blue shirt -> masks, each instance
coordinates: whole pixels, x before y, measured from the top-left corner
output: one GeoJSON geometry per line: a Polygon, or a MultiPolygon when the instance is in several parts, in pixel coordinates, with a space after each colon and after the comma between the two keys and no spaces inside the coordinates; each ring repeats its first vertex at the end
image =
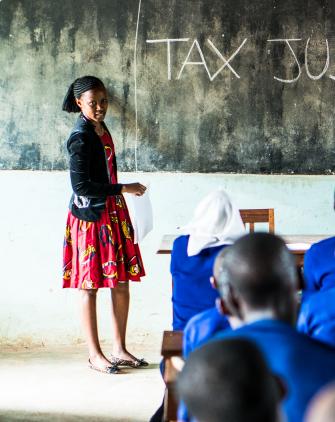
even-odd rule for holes
{"type": "MultiPolygon", "coordinates": [[[[187,358],[191,352],[214,337],[218,332],[222,332],[224,330],[230,329],[230,325],[227,317],[221,314],[215,306],[191,318],[184,329],[183,342],[183,357],[187,358]]],[[[187,409],[183,401],[181,401],[178,407],[178,420],[185,422],[190,420],[187,409]]]]}
{"type": "Polygon", "coordinates": [[[318,340],[335,347],[335,236],[324,240],[313,245],[305,254],[304,267],[305,289],[302,297],[302,301],[297,324],[298,330],[318,340]]]}
{"type": "Polygon", "coordinates": [[[314,291],[324,290],[335,287],[335,236],[321,241],[311,246],[311,248],[306,252],[304,260],[304,268],[305,290],[314,291]]]}
{"type": "Polygon", "coordinates": [[[183,341],[183,357],[187,358],[191,352],[213,337],[217,333],[230,328],[229,322],[226,316],[221,314],[216,307],[213,307],[192,317],[187,324],[184,330],[183,341]]]}
{"type": "Polygon", "coordinates": [[[282,322],[275,320],[262,320],[244,326],[235,330],[227,330],[217,335],[215,339],[222,339],[236,337],[240,337],[249,339],[255,342],[263,353],[266,360],[273,373],[278,374],[285,383],[288,389],[287,396],[283,404],[283,408],[287,416],[288,422],[302,422],[306,408],[311,398],[325,385],[330,382],[335,380],[335,350],[306,336],[298,332],[292,327],[282,322]]]}
{"type": "Polygon", "coordinates": [[[190,318],[199,313],[214,306],[216,298],[219,296],[217,291],[210,285],[210,278],[213,274],[213,267],[216,256],[221,251],[224,246],[209,248],[202,250],[199,254],[192,256],[187,256],[187,249],[189,236],[180,236],[174,242],[171,254],[171,263],[170,270],[172,275],[173,285],[172,293],[173,311],[173,330],[183,330],[190,318]]]}
{"type": "Polygon", "coordinates": [[[306,292],[303,296],[297,323],[297,327],[298,331],[302,332],[318,340],[328,344],[333,347],[335,347],[335,286],[334,288],[322,291],[310,293],[306,292]]]}

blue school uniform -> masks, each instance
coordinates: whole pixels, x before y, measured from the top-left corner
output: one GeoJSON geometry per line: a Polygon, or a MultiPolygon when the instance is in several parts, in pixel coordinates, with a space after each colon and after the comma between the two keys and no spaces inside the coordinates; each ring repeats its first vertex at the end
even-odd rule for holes
{"type": "Polygon", "coordinates": [[[306,292],[303,296],[297,324],[298,331],[306,334],[335,348],[335,286],[334,288],[322,291],[310,293],[306,292]]]}
{"type": "Polygon", "coordinates": [[[221,314],[216,307],[213,307],[192,317],[187,324],[184,330],[183,341],[183,357],[187,358],[191,352],[213,337],[217,333],[230,328],[229,322],[226,316],[221,314]]]}
{"type": "Polygon", "coordinates": [[[302,422],[305,411],[310,400],[324,385],[335,380],[335,350],[306,336],[298,332],[288,324],[275,320],[261,320],[241,327],[235,330],[228,330],[218,334],[215,340],[223,340],[227,338],[240,337],[249,339],[255,342],[263,353],[266,360],[273,373],[278,374],[286,384],[288,390],[287,397],[283,403],[283,408],[289,422],[302,422]]]}
{"type": "Polygon", "coordinates": [[[170,269],[173,281],[172,297],[173,307],[173,330],[183,330],[187,322],[195,315],[214,306],[216,298],[219,296],[217,291],[210,285],[210,278],[213,274],[213,267],[216,256],[221,251],[224,246],[219,246],[202,250],[199,254],[192,256],[187,256],[187,249],[189,236],[179,236],[174,242],[171,254],[171,264],[170,269]]]}
{"type": "Polygon", "coordinates": [[[335,236],[321,241],[311,246],[311,248],[306,252],[304,262],[304,268],[305,290],[314,291],[324,290],[335,287],[335,236]]]}
{"type": "Polygon", "coordinates": [[[335,347],[335,248],[335,236],[324,240],[313,245],[305,254],[304,267],[305,289],[302,297],[302,301],[297,324],[297,329],[302,332],[318,340],[335,347]]]}
{"type": "MultiPolygon", "coordinates": [[[[221,314],[215,306],[191,318],[184,329],[183,342],[183,357],[187,358],[191,352],[214,337],[219,332],[230,329],[230,325],[226,316],[221,314]]],[[[187,408],[183,402],[180,402],[178,409],[178,421],[186,422],[190,420],[188,414],[187,408]]]]}

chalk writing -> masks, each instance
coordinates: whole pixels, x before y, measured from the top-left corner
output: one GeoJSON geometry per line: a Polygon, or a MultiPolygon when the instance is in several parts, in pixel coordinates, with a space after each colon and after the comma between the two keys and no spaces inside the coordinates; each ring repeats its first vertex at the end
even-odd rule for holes
{"type": "Polygon", "coordinates": [[[308,48],[310,40],[310,38],[308,38],[305,49],[305,64],[306,72],[309,77],[314,80],[317,80],[321,78],[327,71],[329,67],[330,60],[329,47],[328,41],[326,38],[326,47],[327,55],[326,62],[324,68],[320,74],[315,76],[316,75],[312,75],[309,70],[308,59],[308,48]]]}
{"type": "Polygon", "coordinates": [[[291,38],[293,39],[271,39],[266,41],[271,42],[285,42],[288,46],[294,58],[295,62],[299,69],[298,76],[292,79],[282,79],[275,76],[274,75],[274,79],[280,82],[287,83],[293,83],[297,81],[300,78],[301,74],[301,67],[297,57],[290,43],[294,41],[301,41],[301,39],[297,39],[291,38]]]}
{"type": "MultiPolygon", "coordinates": [[[[223,64],[212,76],[209,70],[202,50],[197,39],[194,40],[190,48],[179,72],[177,78],[178,81],[181,78],[183,73],[186,66],[203,66],[208,76],[210,81],[212,81],[227,67],[236,77],[240,79],[239,75],[233,68],[230,63],[239,52],[247,41],[246,37],[241,44],[229,58],[227,59],[223,56],[219,50],[210,39],[207,39],[207,42],[211,48],[217,55],[223,63],[223,64]],[[200,61],[188,61],[192,53],[195,47],[200,57],[200,61]]],[[[167,38],[163,39],[159,39],[147,40],[145,41],[150,44],[162,43],[166,43],[167,47],[167,72],[168,80],[172,80],[171,61],[171,43],[178,42],[188,42],[190,38],[184,38],[174,39],[167,38]]]]}
{"type": "MultiPolygon", "coordinates": [[[[186,68],[190,66],[202,66],[206,72],[210,81],[213,82],[217,77],[226,67],[236,78],[241,79],[241,77],[237,71],[231,64],[232,60],[239,54],[244,46],[247,42],[249,38],[245,38],[231,56],[227,60],[223,55],[211,39],[208,38],[206,41],[210,48],[218,57],[223,63],[219,69],[215,73],[211,74],[206,61],[205,56],[197,39],[194,39],[178,73],[176,79],[180,81],[186,68]],[[194,51],[198,54],[200,60],[194,61],[190,60],[191,55],[194,51]]],[[[302,67],[293,47],[294,43],[303,41],[302,38],[279,38],[277,39],[268,39],[267,42],[272,43],[285,43],[291,53],[293,61],[292,65],[298,69],[298,74],[294,77],[287,79],[282,78],[277,75],[272,76],[276,81],[287,84],[292,84],[298,81],[302,74],[302,67]]],[[[311,38],[308,37],[305,48],[304,63],[307,76],[312,80],[316,81],[325,76],[330,66],[330,53],[328,39],[325,39],[325,49],[326,54],[324,67],[320,73],[316,75],[311,73],[310,68],[309,54],[311,38]]],[[[167,76],[168,80],[172,80],[172,61],[171,44],[178,42],[189,42],[190,38],[165,38],[161,39],[145,40],[150,44],[166,44],[167,58],[167,76]]],[[[327,77],[335,81],[335,76],[328,74],[327,77]]],[[[270,49],[267,53],[270,54],[270,49]]]]}
{"type": "Polygon", "coordinates": [[[148,40],[145,42],[150,43],[166,43],[167,45],[167,70],[168,80],[171,80],[171,43],[178,42],[186,42],[190,39],[188,38],[182,38],[180,39],[166,39],[148,40]]]}
{"type": "MultiPolygon", "coordinates": [[[[329,44],[327,39],[325,40],[326,48],[326,59],[324,67],[322,71],[317,75],[312,75],[309,69],[309,65],[308,54],[309,48],[310,38],[308,38],[306,43],[305,50],[305,65],[306,73],[309,78],[313,80],[318,80],[322,78],[326,73],[330,65],[330,61],[329,44]]],[[[301,66],[297,57],[290,43],[290,42],[295,41],[302,41],[302,39],[271,39],[266,41],[271,42],[285,42],[288,46],[294,58],[296,64],[299,70],[298,74],[295,78],[291,79],[282,79],[275,76],[274,75],[274,79],[284,83],[292,83],[298,81],[302,73],[301,66]]],[[[331,75],[327,75],[330,79],[335,80],[335,77],[331,75]]]]}
{"type": "Polygon", "coordinates": [[[224,63],[222,67],[211,77],[211,81],[213,81],[217,76],[226,66],[233,72],[236,77],[240,79],[240,77],[230,64],[230,63],[233,59],[239,52],[247,41],[247,38],[245,38],[241,45],[238,48],[230,57],[228,60],[225,59],[217,48],[212,42],[210,39],[207,40],[209,44],[216,53],[221,59],[224,63]]]}
{"type": "Polygon", "coordinates": [[[211,79],[211,75],[208,69],[203,53],[197,40],[195,39],[190,49],[184,62],[178,75],[177,79],[180,79],[185,66],[190,65],[203,65],[209,77],[209,79],[211,79]],[[194,47],[195,46],[196,46],[200,56],[201,60],[200,62],[188,61],[194,47]]]}

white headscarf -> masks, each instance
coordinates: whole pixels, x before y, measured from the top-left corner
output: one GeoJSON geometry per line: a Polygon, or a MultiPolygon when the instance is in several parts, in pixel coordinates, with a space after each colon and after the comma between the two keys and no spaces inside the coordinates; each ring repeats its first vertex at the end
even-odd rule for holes
{"type": "Polygon", "coordinates": [[[202,249],[223,245],[232,244],[240,237],[246,233],[239,211],[234,205],[226,193],[223,189],[218,189],[208,195],[199,203],[194,212],[193,218],[189,224],[179,229],[182,233],[190,235],[187,250],[188,256],[192,256],[197,255],[202,249]]]}

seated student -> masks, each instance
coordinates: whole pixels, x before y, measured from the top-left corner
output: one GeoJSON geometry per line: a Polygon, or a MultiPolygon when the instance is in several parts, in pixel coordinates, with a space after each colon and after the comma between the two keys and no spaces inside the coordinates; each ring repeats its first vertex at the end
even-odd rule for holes
{"type": "Polygon", "coordinates": [[[177,380],[177,389],[181,398],[186,404],[193,417],[199,422],[280,422],[280,410],[281,390],[276,378],[271,374],[260,351],[252,342],[240,339],[229,339],[221,342],[212,342],[201,347],[191,354],[177,380]]]}
{"type": "Polygon", "coordinates": [[[210,339],[217,333],[230,328],[230,323],[227,317],[221,313],[217,306],[209,309],[198,314],[191,318],[184,329],[183,340],[183,357],[186,359],[192,351],[208,341],[210,339]]]}
{"type": "MultiPolygon", "coordinates": [[[[238,210],[233,204],[224,190],[219,189],[206,196],[196,207],[192,221],[186,227],[182,228],[183,235],[177,238],[174,242],[171,257],[171,271],[173,282],[172,300],[173,304],[173,330],[183,330],[188,321],[194,316],[204,311],[218,315],[217,311],[213,308],[219,295],[216,290],[211,287],[210,279],[213,273],[213,264],[216,256],[225,245],[229,245],[246,232],[238,210]]],[[[211,325],[202,324],[203,330],[198,330],[196,335],[192,328],[189,332],[195,343],[194,335],[199,342],[201,338],[211,337],[220,328],[226,327],[228,323],[225,317],[221,316],[214,321],[206,312],[206,318],[211,320],[211,325]]],[[[163,404],[151,418],[150,422],[155,422],[162,419],[163,404]]],[[[165,372],[162,363],[161,372],[165,372]]]]}
{"type": "MultiPolygon", "coordinates": [[[[193,316],[185,326],[183,336],[183,358],[186,360],[191,353],[218,333],[231,328],[230,322],[226,316],[222,314],[219,304],[218,302],[216,306],[193,316]]],[[[186,422],[190,421],[187,407],[183,401],[180,401],[178,408],[178,421],[182,422],[186,422]]],[[[214,289],[216,288],[214,279],[211,276],[211,283],[214,289]]]]}
{"type": "Polygon", "coordinates": [[[306,252],[304,262],[304,272],[305,288],[303,292],[301,306],[297,324],[298,330],[318,340],[335,347],[335,244],[335,237],[331,237],[315,244],[306,252]]]}
{"type": "Polygon", "coordinates": [[[332,383],[320,391],[313,399],[307,411],[305,422],[335,422],[335,383],[332,383]]]}
{"type": "Polygon", "coordinates": [[[298,332],[293,328],[296,312],[295,292],[297,287],[297,275],[295,261],[282,240],[274,235],[263,233],[249,234],[236,242],[233,246],[222,251],[218,256],[215,262],[214,273],[222,301],[223,310],[228,314],[233,315],[239,319],[242,326],[234,330],[227,330],[217,335],[217,339],[238,338],[246,338],[252,340],[260,347],[268,364],[273,372],[279,375],[287,386],[288,393],[287,398],[284,402],[284,410],[289,422],[301,422],[307,406],[310,400],[319,389],[331,381],[335,380],[335,350],[298,332]]]}
{"type": "Polygon", "coordinates": [[[209,280],[212,275],[214,261],[217,254],[225,245],[229,245],[246,232],[238,210],[232,203],[225,191],[219,189],[205,197],[199,204],[195,210],[193,220],[181,230],[184,234],[174,241],[171,257],[171,271],[173,282],[172,300],[173,304],[173,330],[183,330],[189,319],[198,313],[213,307],[218,294],[211,286],[209,280]]]}

